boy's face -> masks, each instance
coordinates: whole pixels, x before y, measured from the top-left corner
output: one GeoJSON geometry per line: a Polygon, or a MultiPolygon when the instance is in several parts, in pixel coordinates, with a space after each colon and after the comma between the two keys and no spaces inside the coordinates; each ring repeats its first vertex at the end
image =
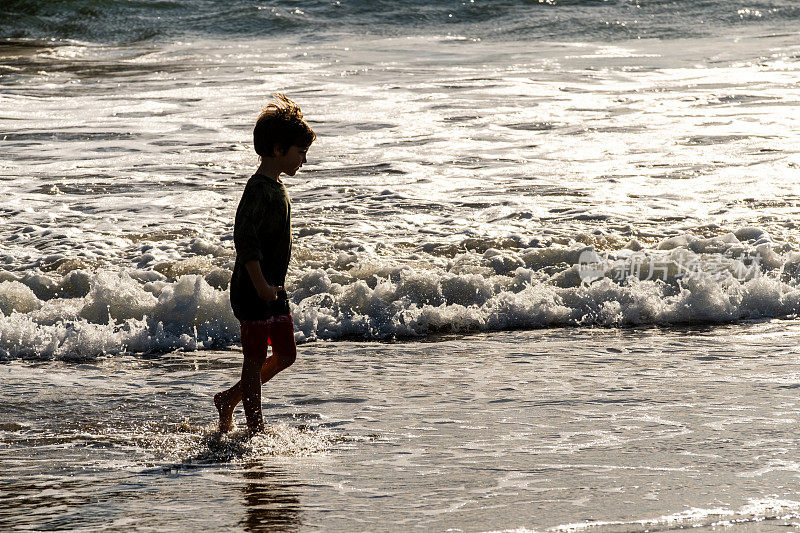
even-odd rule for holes
{"type": "Polygon", "coordinates": [[[278,152],[278,156],[276,157],[279,161],[281,172],[289,176],[294,176],[299,169],[306,160],[306,155],[309,147],[301,147],[293,145],[283,154],[281,154],[279,149],[275,151],[278,152]]]}

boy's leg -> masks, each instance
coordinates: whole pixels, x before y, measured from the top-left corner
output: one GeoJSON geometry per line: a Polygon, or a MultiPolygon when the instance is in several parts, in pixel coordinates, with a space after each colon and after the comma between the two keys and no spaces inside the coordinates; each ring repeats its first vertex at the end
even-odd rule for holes
{"type": "MultiPolygon", "coordinates": [[[[260,357],[262,361],[261,366],[266,355],[268,339],[268,331],[264,324],[258,325],[251,323],[241,322],[241,334],[243,358],[242,376],[258,375],[260,371],[258,366],[256,372],[251,369],[260,357]],[[254,358],[256,361],[249,361],[254,358]]],[[[233,415],[235,407],[242,399],[243,393],[241,380],[230,388],[215,395],[214,402],[220,416],[219,428],[220,432],[228,432],[234,428],[233,415]]],[[[258,390],[260,399],[260,384],[258,390]]]]}
{"type": "Polygon", "coordinates": [[[242,340],[243,360],[241,380],[241,395],[248,428],[252,434],[264,430],[264,425],[261,408],[261,384],[260,373],[266,358],[269,331],[269,327],[263,323],[246,323],[242,322],[242,340]]]}
{"type": "MultiPolygon", "coordinates": [[[[281,317],[270,329],[268,342],[273,345],[273,356],[266,359],[261,367],[260,376],[262,384],[270,380],[278,373],[292,364],[296,358],[296,347],[294,339],[293,319],[289,316],[281,317]]],[[[223,433],[233,429],[233,414],[236,406],[242,399],[242,393],[241,380],[230,388],[215,395],[214,402],[219,412],[220,418],[219,428],[223,433]]]]}
{"type": "Polygon", "coordinates": [[[265,361],[261,371],[261,380],[263,384],[273,378],[278,373],[292,365],[296,359],[296,347],[294,335],[293,319],[291,315],[285,315],[279,317],[270,324],[269,333],[269,342],[272,347],[272,355],[265,361]]]}

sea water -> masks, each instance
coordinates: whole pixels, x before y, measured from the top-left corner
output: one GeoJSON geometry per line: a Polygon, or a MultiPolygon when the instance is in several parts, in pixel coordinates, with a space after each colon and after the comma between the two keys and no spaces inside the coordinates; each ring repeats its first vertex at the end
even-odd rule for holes
{"type": "Polygon", "coordinates": [[[794,219],[798,213],[797,88],[799,7],[792,2],[537,2],[239,2],[222,7],[213,2],[13,4],[0,8],[0,345],[2,391],[3,523],[19,528],[181,528],[187,520],[211,529],[288,527],[498,530],[511,528],[640,530],[732,523],[791,523],[800,513],[797,493],[795,316],[800,308],[800,252],[794,219]],[[287,283],[300,351],[298,362],[264,389],[269,435],[248,441],[242,432],[217,436],[210,397],[237,377],[238,325],[229,307],[227,288],[233,261],[232,222],[241,189],[258,164],[250,146],[253,119],[275,91],[297,100],[318,137],[300,174],[284,179],[293,201],[294,251],[287,283]]]}

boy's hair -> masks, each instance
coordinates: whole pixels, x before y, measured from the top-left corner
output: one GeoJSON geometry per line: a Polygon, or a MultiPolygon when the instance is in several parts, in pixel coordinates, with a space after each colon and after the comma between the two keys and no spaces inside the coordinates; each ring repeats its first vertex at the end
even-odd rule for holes
{"type": "Polygon", "coordinates": [[[275,102],[264,107],[256,122],[253,133],[254,147],[257,154],[262,157],[274,157],[276,148],[284,153],[292,146],[309,147],[317,136],[303,118],[300,108],[291,100],[283,94],[273,94],[275,102]]]}

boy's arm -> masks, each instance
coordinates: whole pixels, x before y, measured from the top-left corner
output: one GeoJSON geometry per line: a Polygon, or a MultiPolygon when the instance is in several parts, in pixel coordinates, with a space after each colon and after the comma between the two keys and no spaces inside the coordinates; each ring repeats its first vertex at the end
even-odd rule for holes
{"type": "Polygon", "coordinates": [[[246,262],[245,267],[256,290],[260,298],[267,301],[273,301],[277,299],[277,291],[283,288],[269,285],[265,279],[258,260],[254,259],[246,262]]]}
{"type": "Polygon", "coordinates": [[[263,224],[269,201],[269,194],[261,187],[248,185],[245,189],[236,214],[234,229],[234,241],[237,257],[242,260],[254,287],[259,297],[267,301],[273,301],[277,299],[277,292],[281,287],[270,286],[264,278],[260,263],[263,258],[258,237],[259,226],[263,224]]]}

